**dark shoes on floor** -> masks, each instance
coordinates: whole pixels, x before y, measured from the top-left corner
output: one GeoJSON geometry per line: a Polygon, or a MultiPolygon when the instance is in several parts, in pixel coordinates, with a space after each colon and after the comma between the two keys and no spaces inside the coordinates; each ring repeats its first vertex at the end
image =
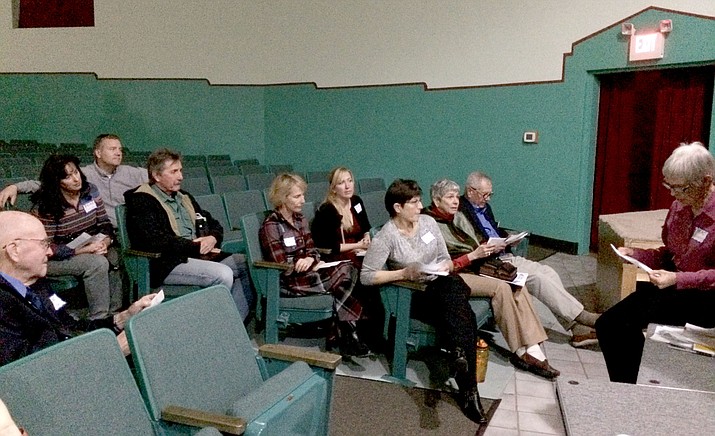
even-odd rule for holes
{"type": "Polygon", "coordinates": [[[510,362],[516,367],[547,379],[551,380],[559,376],[560,372],[549,365],[548,360],[541,361],[527,353],[526,353],[520,357],[515,354],[510,358],[510,362]]]}
{"type": "Polygon", "coordinates": [[[338,328],[334,335],[326,340],[326,348],[330,349],[337,345],[340,351],[340,354],[345,357],[367,357],[371,355],[371,352],[368,346],[363,342],[360,339],[353,323],[347,322],[338,322],[338,328]]]}
{"type": "Polygon", "coordinates": [[[480,399],[478,391],[476,388],[464,392],[460,391],[460,407],[464,414],[466,416],[472,421],[478,424],[486,423],[487,421],[480,399]]]}

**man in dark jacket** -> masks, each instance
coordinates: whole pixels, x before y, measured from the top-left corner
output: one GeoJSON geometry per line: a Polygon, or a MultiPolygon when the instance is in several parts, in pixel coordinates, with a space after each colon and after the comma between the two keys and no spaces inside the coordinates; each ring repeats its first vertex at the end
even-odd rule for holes
{"type": "Polygon", "coordinates": [[[147,162],[149,182],[125,193],[127,213],[127,229],[133,248],[162,254],[159,258],[150,259],[150,285],[155,288],[163,285],[197,285],[203,287],[222,284],[229,288],[242,318],[246,320],[255,299],[248,276],[248,269],[243,255],[220,252],[220,247],[223,237],[223,230],[218,221],[200,207],[192,195],[180,189],[183,178],[181,155],[164,147],[151,154],[147,162]]]}
{"type": "Polygon", "coordinates": [[[38,219],[26,213],[14,211],[0,212],[0,366],[83,332],[99,328],[110,328],[118,334],[118,341],[125,354],[130,354],[123,329],[124,324],[130,317],[149,305],[155,294],[150,294],[135,302],[125,311],[99,319],[88,321],[75,321],[63,308],[65,304],[57,295],[48,293],[46,289],[34,286],[38,279],[46,275],[48,256],[52,254],[44,227],[38,219]]]}

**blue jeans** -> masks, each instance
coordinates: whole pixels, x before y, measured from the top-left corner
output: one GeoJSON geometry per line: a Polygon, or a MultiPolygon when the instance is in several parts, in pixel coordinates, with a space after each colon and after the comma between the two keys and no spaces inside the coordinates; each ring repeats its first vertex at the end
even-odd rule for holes
{"type": "Polygon", "coordinates": [[[247,317],[255,300],[255,294],[250,284],[248,269],[244,256],[240,254],[234,254],[219,262],[189,258],[188,262],[177,265],[163,282],[168,285],[195,285],[205,287],[221,284],[225,286],[231,291],[234,301],[243,320],[247,317]]]}

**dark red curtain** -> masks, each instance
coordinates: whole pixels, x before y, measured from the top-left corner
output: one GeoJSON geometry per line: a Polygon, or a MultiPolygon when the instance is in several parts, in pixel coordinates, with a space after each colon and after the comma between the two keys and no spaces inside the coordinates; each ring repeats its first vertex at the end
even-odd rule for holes
{"type": "Polygon", "coordinates": [[[18,27],[23,28],[56,27],[89,27],[94,26],[94,0],[20,0],[19,8],[18,27]]]}
{"type": "Polygon", "coordinates": [[[592,250],[598,245],[598,216],[604,214],[656,209],[669,207],[673,199],[662,185],[661,167],[674,148],[683,142],[702,141],[706,146],[709,137],[715,67],[647,71],[613,74],[600,76],[600,97],[591,236],[592,250]]]}

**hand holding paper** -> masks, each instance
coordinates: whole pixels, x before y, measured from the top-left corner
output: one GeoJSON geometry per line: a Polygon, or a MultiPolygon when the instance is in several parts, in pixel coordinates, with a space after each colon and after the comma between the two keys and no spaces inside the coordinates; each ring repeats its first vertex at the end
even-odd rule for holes
{"type": "Polygon", "coordinates": [[[613,250],[619,257],[628,262],[640,268],[649,274],[650,274],[654,271],[651,268],[641,262],[630,256],[625,255],[620,252],[613,244],[609,244],[613,250]]]}

